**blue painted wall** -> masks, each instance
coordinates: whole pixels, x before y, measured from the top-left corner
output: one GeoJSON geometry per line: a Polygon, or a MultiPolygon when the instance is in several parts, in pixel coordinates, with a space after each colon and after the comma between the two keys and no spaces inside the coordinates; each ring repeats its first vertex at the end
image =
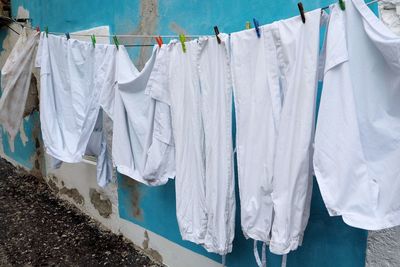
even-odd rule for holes
{"type": "MultiPolygon", "coordinates": [[[[182,28],[187,34],[212,34],[212,27],[217,24],[221,32],[231,32],[243,29],[246,21],[251,21],[254,16],[263,24],[297,15],[297,1],[279,0],[274,1],[254,0],[250,1],[238,0],[223,0],[215,1],[193,0],[159,0],[158,5],[158,13],[155,33],[170,34],[178,27],[182,28]]],[[[48,26],[50,31],[63,32],[70,32],[108,24],[114,34],[129,34],[138,28],[141,20],[140,9],[143,0],[121,0],[117,1],[97,0],[83,0],[79,1],[61,0],[12,0],[13,16],[20,5],[29,10],[33,25],[48,26]]],[[[314,188],[310,220],[305,234],[303,246],[288,255],[288,266],[317,267],[323,266],[330,267],[345,266],[353,267],[364,266],[367,232],[346,226],[341,219],[329,217],[321,198],[318,186],[314,182],[314,188]]],[[[119,176],[118,182],[119,206],[120,216],[183,246],[218,261],[222,261],[220,256],[208,253],[201,247],[181,240],[175,214],[175,197],[174,182],[169,182],[166,186],[155,188],[143,186],[119,176]]],[[[227,265],[231,267],[248,266],[256,266],[252,250],[252,241],[244,239],[240,229],[239,212],[237,212],[236,234],[233,253],[227,257],[227,265]]],[[[26,166],[30,167],[29,159],[34,152],[31,139],[25,147],[17,140],[16,153],[6,152],[12,157],[26,166]]],[[[303,2],[307,11],[312,9],[327,5],[333,1],[326,0],[311,0],[303,2]]],[[[268,267],[280,266],[281,257],[268,254],[268,267]]],[[[29,137],[35,116],[24,124],[29,137]]],[[[139,48],[130,48],[131,55],[135,57],[139,55],[139,48]]],[[[4,34],[0,34],[0,39],[4,39],[4,34]]]]}

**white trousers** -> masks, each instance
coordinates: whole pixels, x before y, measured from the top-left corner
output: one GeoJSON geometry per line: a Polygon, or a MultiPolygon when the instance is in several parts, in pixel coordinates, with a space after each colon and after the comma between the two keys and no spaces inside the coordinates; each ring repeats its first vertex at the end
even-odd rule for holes
{"type": "Polygon", "coordinates": [[[321,9],[306,13],[306,24],[302,23],[299,17],[292,18],[261,27],[261,37],[258,38],[254,29],[231,34],[232,64],[237,124],[237,149],[241,211],[241,222],[243,231],[246,237],[270,243],[270,251],[277,254],[285,254],[301,245],[304,230],[308,221],[312,186],[312,174],[311,163],[317,81],[320,21],[321,9]]]}

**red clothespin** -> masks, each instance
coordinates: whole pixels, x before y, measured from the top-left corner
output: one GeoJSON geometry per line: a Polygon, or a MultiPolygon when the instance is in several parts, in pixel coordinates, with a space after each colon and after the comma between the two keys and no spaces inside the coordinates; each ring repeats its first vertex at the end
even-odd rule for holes
{"type": "Polygon", "coordinates": [[[161,48],[161,47],[163,43],[161,36],[157,36],[159,37],[155,37],[155,39],[157,42],[160,48],[161,48]]]}
{"type": "Polygon", "coordinates": [[[36,28],[37,33],[38,32],[40,32],[40,27],[38,25],[36,28]]]}

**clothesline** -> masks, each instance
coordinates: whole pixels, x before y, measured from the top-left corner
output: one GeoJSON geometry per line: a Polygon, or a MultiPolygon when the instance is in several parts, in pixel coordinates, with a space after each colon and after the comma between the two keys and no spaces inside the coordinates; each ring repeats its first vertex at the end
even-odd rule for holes
{"type": "MultiPolygon", "coordinates": [[[[123,34],[108,35],[101,34],[95,36],[98,37],[111,38],[115,36],[118,38],[146,38],[153,39],[157,37],[168,38],[174,39],[175,38],[179,38],[179,35],[161,35],[133,34],[127,34],[123,35],[123,34]]],[[[124,46],[129,47],[144,47],[148,46],[149,47],[154,46],[154,44],[124,44],[124,46]]],[[[185,35],[186,38],[210,37],[214,35],[185,35]]],[[[26,27],[32,29],[32,30],[36,30],[36,28],[29,26],[27,26],[21,23],[15,19],[11,18],[14,22],[22,27],[26,27]]],[[[93,35],[94,34],[86,34],[76,33],[78,34],[73,33],[72,35],[76,36],[85,37],[89,37],[93,35]]],[[[56,35],[63,35],[67,33],[62,32],[48,32],[48,33],[56,35]]],[[[382,0],[373,0],[365,4],[370,5],[378,2],[382,0]]],[[[19,34],[16,30],[9,26],[7,26],[8,28],[14,32],[19,35],[19,34]]],[[[329,9],[329,5],[321,8],[323,10],[329,9]]]]}

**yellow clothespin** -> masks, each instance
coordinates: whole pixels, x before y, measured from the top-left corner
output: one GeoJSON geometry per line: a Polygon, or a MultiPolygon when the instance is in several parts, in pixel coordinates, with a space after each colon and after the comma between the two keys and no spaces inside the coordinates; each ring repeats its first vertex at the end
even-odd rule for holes
{"type": "Polygon", "coordinates": [[[179,37],[182,47],[183,52],[186,53],[186,48],[185,44],[186,38],[184,34],[180,34],[179,37]]]}

